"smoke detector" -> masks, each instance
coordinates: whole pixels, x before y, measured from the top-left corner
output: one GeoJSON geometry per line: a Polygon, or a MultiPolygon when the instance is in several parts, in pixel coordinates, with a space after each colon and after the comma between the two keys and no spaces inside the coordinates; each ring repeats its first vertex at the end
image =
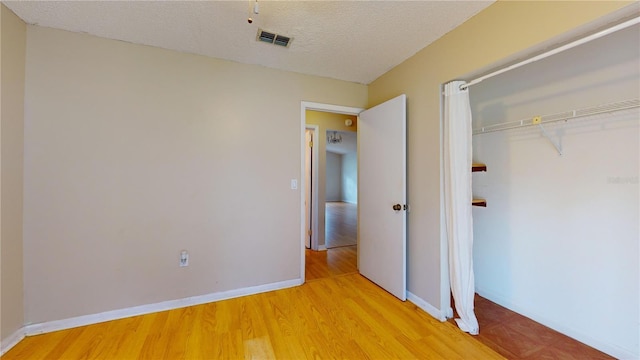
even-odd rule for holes
{"type": "Polygon", "coordinates": [[[259,29],[257,35],[256,40],[262,42],[268,43],[279,46],[285,47],[289,47],[293,39],[293,38],[266,31],[259,29]]]}

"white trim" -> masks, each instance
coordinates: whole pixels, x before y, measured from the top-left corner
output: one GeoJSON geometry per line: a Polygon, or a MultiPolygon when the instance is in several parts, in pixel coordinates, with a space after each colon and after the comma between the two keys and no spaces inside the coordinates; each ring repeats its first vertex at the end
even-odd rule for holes
{"type": "Polygon", "coordinates": [[[324,245],[319,245],[317,250],[320,251],[327,251],[327,249],[326,244],[322,244],[324,245]]]}
{"type": "MultiPolygon", "coordinates": [[[[306,238],[306,219],[305,221],[306,213],[305,201],[306,195],[306,181],[300,181],[300,203],[301,211],[300,215],[301,225],[300,223],[301,231],[300,235],[302,239],[300,253],[301,251],[300,275],[299,275],[303,283],[305,282],[306,238]]],[[[305,167],[306,155],[306,137],[305,133],[306,129],[306,108],[303,101],[301,108],[301,125],[300,129],[301,153],[300,179],[305,179],[306,171],[305,167]]],[[[313,249],[313,240],[311,246],[313,249]]]]}
{"type": "MultiPolygon", "coordinates": [[[[306,121],[306,110],[311,110],[352,115],[358,116],[364,109],[360,108],[312,102],[305,101],[301,101],[301,116],[300,135],[301,157],[300,178],[304,180],[305,168],[305,130],[307,126],[306,121]]],[[[306,187],[305,181],[301,181],[302,186],[300,187],[301,193],[300,209],[301,213],[301,233],[300,252],[301,256],[300,279],[304,284],[305,278],[305,255],[306,243],[305,235],[306,231],[305,226],[305,205],[304,203],[306,187]]],[[[315,227],[313,233],[316,235],[311,238],[316,240],[316,245],[318,241],[317,236],[317,226],[318,221],[316,220],[314,222],[315,227]]],[[[326,250],[326,245],[318,246],[318,250],[326,250]]],[[[315,220],[318,212],[316,207],[316,209],[313,216],[315,220]]],[[[317,178],[313,179],[316,185],[318,182],[317,178]]],[[[315,205],[318,203],[317,198],[315,198],[315,205]]],[[[315,193],[317,197],[317,187],[315,193]]]]}
{"type": "MultiPolygon", "coordinates": [[[[312,154],[313,163],[311,171],[312,183],[311,200],[312,204],[311,209],[312,217],[316,220],[311,222],[312,231],[311,242],[311,250],[318,250],[318,223],[317,219],[318,209],[318,175],[319,153],[318,146],[317,146],[319,135],[319,125],[305,125],[305,130],[309,130],[313,131],[313,139],[314,145],[311,150],[312,154]]],[[[302,216],[303,226],[305,226],[303,233],[304,240],[306,241],[306,225],[305,213],[303,210],[302,216]]],[[[306,197],[306,187],[302,194],[306,197]]],[[[305,169],[305,165],[303,161],[303,170],[305,169]]],[[[304,199],[303,197],[303,209],[304,211],[304,199]]],[[[305,148],[306,151],[306,144],[304,144],[305,148]]],[[[306,180],[304,185],[306,186],[306,180]]]]}
{"type": "Polygon", "coordinates": [[[453,309],[452,307],[448,307],[446,310],[446,318],[453,318],[454,316],[453,309]]]}
{"type": "Polygon", "coordinates": [[[407,300],[411,302],[424,311],[438,320],[442,322],[446,321],[446,317],[444,313],[426,301],[412,293],[407,290],[407,300]]]}
{"type": "Polygon", "coordinates": [[[293,279],[279,282],[225,291],[150,304],[115,310],[94,314],[28,325],[24,329],[27,336],[35,335],[50,332],[88,325],[135,316],[164,311],[234,298],[287,288],[297,286],[303,283],[302,279],[293,279]]]}
{"type": "Polygon", "coordinates": [[[306,110],[312,110],[326,112],[337,113],[356,116],[360,114],[360,113],[366,109],[361,108],[351,107],[338,105],[334,105],[321,103],[302,101],[302,106],[306,112],[306,110]]]}
{"type": "Polygon", "coordinates": [[[440,84],[440,91],[439,107],[440,111],[440,160],[439,158],[440,173],[440,233],[440,307],[448,309],[446,314],[449,318],[453,317],[453,311],[450,306],[451,302],[451,291],[449,271],[449,262],[448,243],[445,220],[444,179],[444,94],[444,84],[440,84]]]}
{"type": "Polygon", "coordinates": [[[17,329],[13,334],[2,340],[0,344],[0,356],[4,355],[8,351],[16,345],[25,338],[26,334],[24,327],[17,329]]]}
{"type": "Polygon", "coordinates": [[[505,297],[493,292],[478,288],[476,288],[476,292],[481,296],[504,307],[531,319],[574,339],[601,351],[615,358],[622,359],[638,359],[640,354],[636,353],[629,349],[625,349],[613,344],[599,340],[587,335],[580,331],[563,325],[554,320],[539,315],[513,303],[505,297]]]}

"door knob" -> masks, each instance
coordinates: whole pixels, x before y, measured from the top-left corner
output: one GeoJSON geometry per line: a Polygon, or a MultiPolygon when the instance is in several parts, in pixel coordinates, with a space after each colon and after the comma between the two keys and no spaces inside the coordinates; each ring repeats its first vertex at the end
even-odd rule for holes
{"type": "Polygon", "coordinates": [[[403,207],[399,204],[395,204],[394,206],[393,204],[393,210],[396,211],[400,211],[402,208],[403,207]]]}

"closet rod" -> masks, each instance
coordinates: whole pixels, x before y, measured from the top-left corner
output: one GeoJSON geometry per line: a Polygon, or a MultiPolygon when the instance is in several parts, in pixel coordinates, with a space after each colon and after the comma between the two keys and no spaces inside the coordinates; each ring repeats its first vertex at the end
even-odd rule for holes
{"type": "Polygon", "coordinates": [[[460,90],[465,90],[471,86],[479,83],[487,79],[501,74],[520,67],[548,57],[602,37],[607,35],[640,23],[640,17],[636,17],[588,36],[569,43],[559,47],[525,60],[472,80],[467,83],[460,86],[460,90]]]}
{"type": "Polygon", "coordinates": [[[486,126],[472,130],[474,135],[513,129],[523,127],[550,123],[569,120],[589,116],[626,110],[640,107],[640,99],[633,99],[618,102],[605,104],[593,107],[542,116],[538,116],[531,118],[486,126]]]}

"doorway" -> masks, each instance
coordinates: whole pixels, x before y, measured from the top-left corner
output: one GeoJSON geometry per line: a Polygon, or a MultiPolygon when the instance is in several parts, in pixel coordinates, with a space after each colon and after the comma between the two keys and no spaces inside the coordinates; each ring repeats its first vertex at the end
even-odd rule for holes
{"type": "MultiPolygon", "coordinates": [[[[302,168],[304,173],[302,177],[305,181],[303,182],[301,211],[302,221],[301,237],[302,241],[301,252],[301,279],[306,280],[306,262],[309,261],[308,252],[313,252],[313,259],[329,257],[325,242],[325,211],[324,206],[326,197],[326,185],[323,178],[325,169],[321,169],[320,164],[326,162],[326,130],[347,131],[354,131],[350,127],[357,124],[357,116],[364,109],[308,102],[302,102],[301,107],[302,168]],[[324,126],[307,123],[307,115],[308,111],[334,115],[340,119],[341,126],[324,126]],[[315,126],[316,130],[312,148],[308,151],[307,130],[315,126]],[[306,181],[307,173],[307,161],[309,154],[313,158],[310,174],[311,181],[306,181]],[[306,248],[310,241],[310,249],[306,248]],[[325,161],[320,161],[321,156],[325,161]],[[308,235],[311,229],[311,236],[308,235]]],[[[357,254],[354,260],[353,268],[356,269],[357,259],[357,254]]]]}
{"type": "MultiPolygon", "coordinates": [[[[308,116],[313,113],[333,113],[339,117],[350,113],[362,125],[358,128],[357,141],[358,154],[356,171],[367,178],[366,182],[358,181],[357,236],[357,269],[359,273],[403,301],[407,298],[406,281],[406,221],[409,208],[406,197],[406,95],[402,94],[364,111],[354,108],[302,102],[302,130],[308,121],[308,116]],[[389,146],[381,147],[382,140],[389,146]]],[[[305,238],[303,224],[301,234],[301,278],[304,283],[306,277],[305,256],[308,251],[302,246],[305,238]]],[[[320,184],[312,190],[319,190],[319,200],[316,205],[324,205],[321,197],[324,185],[320,184]]],[[[319,243],[323,237],[323,223],[319,221],[319,243]]],[[[303,197],[301,197],[301,216],[305,215],[303,197]]],[[[324,215],[324,211],[315,211],[319,218],[324,215]]],[[[304,132],[301,131],[300,138],[304,147],[304,132]]],[[[343,120],[346,127],[350,125],[351,121],[343,120]]],[[[323,177],[321,173],[319,179],[322,183],[323,177]]],[[[322,172],[322,164],[318,167],[322,172]]]]}
{"type": "Polygon", "coordinates": [[[317,210],[317,191],[313,190],[318,178],[317,164],[318,154],[317,145],[314,149],[313,143],[317,137],[318,127],[311,125],[305,126],[305,142],[304,146],[305,150],[304,159],[305,166],[304,167],[304,183],[303,187],[304,191],[304,209],[305,249],[317,249],[317,221],[314,222],[313,219],[317,210]]]}
{"type": "Polygon", "coordinates": [[[325,245],[327,249],[357,245],[357,183],[358,179],[357,162],[357,128],[353,131],[346,131],[326,130],[325,182],[326,186],[325,207],[325,245]]]}

